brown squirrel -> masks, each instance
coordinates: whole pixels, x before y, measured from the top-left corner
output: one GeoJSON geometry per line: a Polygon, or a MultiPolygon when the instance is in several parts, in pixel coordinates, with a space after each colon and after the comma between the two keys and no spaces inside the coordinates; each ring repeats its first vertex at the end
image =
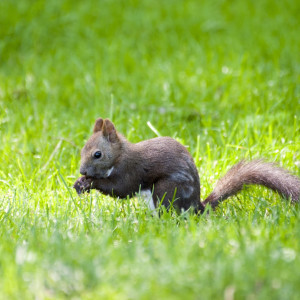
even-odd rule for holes
{"type": "Polygon", "coordinates": [[[175,208],[181,210],[192,208],[197,212],[203,212],[208,203],[214,208],[222,201],[229,197],[238,193],[246,185],[253,184],[262,185],[275,191],[285,198],[295,202],[299,201],[300,195],[300,178],[291,174],[286,170],[270,163],[259,160],[247,162],[243,160],[231,168],[224,177],[219,180],[211,193],[204,201],[200,203],[200,182],[198,173],[193,159],[185,147],[175,140],[169,137],[159,137],[132,144],[116,130],[114,124],[109,120],[100,118],[95,121],[93,134],[82,149],[80,172],[83,176],[75,182],[74,187],[78,194],[92,189],[96,189],[107,195],[124,198],[133,196],[140,192],[148,197],[147,201],[150,208],[158,207],[160,203],[168,208],[172,202],[175,208]]]}

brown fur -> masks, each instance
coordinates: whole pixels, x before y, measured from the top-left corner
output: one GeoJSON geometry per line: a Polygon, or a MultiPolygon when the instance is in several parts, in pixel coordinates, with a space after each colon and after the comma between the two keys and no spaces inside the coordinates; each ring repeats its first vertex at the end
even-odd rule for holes
{"type": "Polygon", "coordinates": [[[248,162],[242,160],[228,171],[223,178],[218,181],[216,186],[210,195],[204,200],[204,206],[208,203],[213,207],[217,206],[219,202],[223,201],[229,197],[236,194],[241,191],[244,185],[252,185],[250,184],[262,185],[279,193],[281,196],[294,202],[298,201],[300,196],[300,179],[297,177],[291,174],[286,170],[277,166],[273,163],[265,162],[262,160],[256,160],[248,162]]]}
{"type": "Polygon", "coordinates": [[[119,134],[110,120],[98,118],[95,123],[93,133],[82,150],[80,171],[83,176],[75,182],[74,187],[79,194],[90,189],[96,189],[105,194],[122,198],[134,195],[142,190],[152,190],[153,200],[156,207],[160,201],[167,207],[172,203],[178,210],[192,208],[203,213],[205,205],[209,204],[215,208],[220,202],[240,191],[244,185],[253,184],[263,185],[275,191],[294,202],[298,201],[300,196],[300,179],[287,171],[273,164],[258,160],[248,162],[242,161],[229,170],[225,176],[219,180],[214,190],[204,201],[200,203],[200,182],[197,170],[193,160],[186,148],[175,140],[169,137],[160,137],[132,144],[119,134]],[[97,159],[94,156],[96,152],[101,152],[101,158],[97,159]]]}

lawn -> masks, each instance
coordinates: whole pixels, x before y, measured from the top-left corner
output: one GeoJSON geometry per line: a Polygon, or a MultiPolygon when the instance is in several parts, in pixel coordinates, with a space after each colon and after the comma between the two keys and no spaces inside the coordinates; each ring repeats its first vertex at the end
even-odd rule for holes
{"type": "Polygon", "coordinates": [[[200,174],[202,201],[220,177],[238,160],[264,157],[281,165],[300,177],[300,1],[259,1],[189,0],[73,1],[69,0],[29,1],[2,0],[0,4],[0,293],[0,299],[265,299],[300,299],[300,207],[281,200],[277,194],[261,187],[248,187],[237,196],[231,198],[209,215],[197,216],[186,213],[163,212],[160,217],[154,216],[138,198],[123,200],[107,197],[95,192],[78,197],[71,187],[79,175],[80,151],[91,133],[95,119],[99,117],[110,118],[120,132],[133,143],[161,135],[175,138],[187,147],[195,161],[200,174]]]}

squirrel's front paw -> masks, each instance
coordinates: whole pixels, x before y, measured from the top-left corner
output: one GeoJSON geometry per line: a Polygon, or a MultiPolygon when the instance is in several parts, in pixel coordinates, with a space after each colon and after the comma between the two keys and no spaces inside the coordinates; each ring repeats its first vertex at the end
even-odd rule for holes
{"type": "Polygon", "coordinates": [[[88,178],[85,177],[85,176],[81,176],[83,177],[78,178],[72,187],[76,190],[77,194],[80,194],[85,192],[89,192],[91,188],[92,179],[88,178]]]}

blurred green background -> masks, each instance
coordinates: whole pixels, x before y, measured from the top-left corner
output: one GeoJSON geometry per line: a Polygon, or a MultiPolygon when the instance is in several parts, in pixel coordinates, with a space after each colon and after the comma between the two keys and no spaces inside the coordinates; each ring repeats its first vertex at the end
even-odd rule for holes
{"type": "Polygon", "coordinates": [[[277,195],[260,188],[252,188],[230,200],[208,217],[178,216],[166,212],[161,218],[153,218],[146,208],[135,200],[119,201],[96,193],[78,198],[70,188],[79,175],[80,150],[91,133],[95,119],[99,117],[111,118],[118,130],[133,142],[155,137],[156,133],[147,125],[148,120],[160,134],[174,137],[187,146],[194,158],[202,181],[202,199],[211,191],[216,180],[231,166],[241,158],[266,157],[300,175],[300,127],[299,123],[300,101],[300,1],[224,1],[167,0],[119,1],[57,1],[1,0],[0,5],[0,206],[0,288],[4,299],[71,299],[103,297],[109,299],[211,299],[298,299],[300,294],[299,254],[300,244],[300,217],[298,208],[281,201],[277,195]]]}

